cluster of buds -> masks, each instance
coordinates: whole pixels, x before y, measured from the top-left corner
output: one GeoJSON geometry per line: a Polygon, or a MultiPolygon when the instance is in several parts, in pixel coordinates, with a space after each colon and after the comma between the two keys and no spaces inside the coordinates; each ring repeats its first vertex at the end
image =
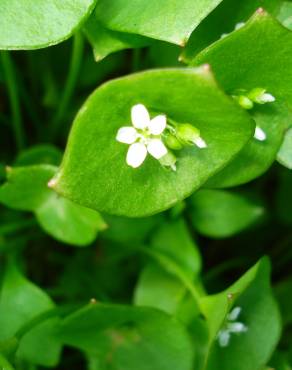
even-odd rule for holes
{"type": "Polygon", "coordinates": [[[169,119],[163,114],[158,115],[151,119],[147,108],[142,104],[138,104],[132,107],[131,114],[132,126],[128,126],[120,128],[117,133],[116,140],[122,143],[130,145],[125,162],[130,166],[134,168],[141,166],[148,154],[159,161],[162,166],[176,171],[176,166],[177,158],[173,151],[178,151],[187,146],[194,145],[201,149],[207,147],[207,145],[200,135],[200,131],[191,124],[180,124],[169,119]]]}
{"type": "MultiPolygon", "coordinates": [[[[249,91],[242,89],[236,91],[232,96],[234,100],[238,102],[241,107],[246,110],[250,110],[254,108],[255,104],[262,105],[267,103],[271,103],[275,101],[275,97],[271,94],[267,92],[265,88],[254,88],[249,91]]],[[[265,141],[267,137],[266,133],[257,125],[254,134],[254,138],[260,141],[265,141]]]]}

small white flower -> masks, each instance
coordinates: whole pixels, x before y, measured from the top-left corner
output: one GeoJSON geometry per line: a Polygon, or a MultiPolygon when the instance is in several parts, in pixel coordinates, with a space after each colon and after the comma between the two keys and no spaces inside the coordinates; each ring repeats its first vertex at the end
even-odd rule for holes
{"type": "Polygon", "coordinates": [[[248,329],[247,326],[242,323],[238,321],[236,321],[238,318],[241,312],[241,308],[239,307],[235,307],[227,316],[226,321],[222,328],[219,332],[217,336],[217,339],[220,346],[224,348],[228,346],[231,338],[231,334],[239,334],[247,332],[248,329]]]}
{"type": "Polygon", "coordinates": [[[258,126],[256,126],[254,136],[255,139],[259,141],[265,141],[267,137],[265,132],[258,126]]]}
{"type": "Polygon", "coordinates": [[[142,104],[137,104],[131,108],[131,118],[133,127],[129,126],[120,128],[117,133],[116,140],[122,143],[130,145],[126,159],[127,164],[132,167],[135,168],[139,167],[144,161],[148,153],[158,160],[168,153],[167,149],[162,140],[161,136],[166,127],[166,115],[158,115],[151,120],[147,108],[142,104]]]}
{"type": "Polygon", "coordinates": [[[262,95],[258,97],[258,102],[263,104],[266,103],[274,102],[275,101],[275,97],[272,94],[268,93],[263,93],[262,95]]]}

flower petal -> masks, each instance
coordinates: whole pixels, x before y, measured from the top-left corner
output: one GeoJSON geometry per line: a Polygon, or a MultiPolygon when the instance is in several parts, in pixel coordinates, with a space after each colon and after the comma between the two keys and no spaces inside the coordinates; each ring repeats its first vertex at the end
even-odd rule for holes
{"type": "Polygon", "coordinates": [[[160,139],[150,139],[148,143],[147,148],[148,151],[154,158],[159,159],[163,157],[163,156],[167,154],[167,149],[164,144],[160,139]]]}
{"type": "Polygon", "coordinates": [[[159,135],[163,132],[166,127],[166,116],[164,115],[158,115],[151,120],[149,124],[149,130],[151,134],[155,135],[159,135]]]}
{"type": "Polygon", "coordinates": [[[255,132],[254,134],[254,138],[260,141],[265,141],[267,137],[266,134],[260,127],[256,126],[255,132]]]}
{"type": "Polygon", "coordinates": [[[132,167],[135,168],[139,167],[144,161],[147,155],[147,150],[145,145],[141,143],[133,143],[129,148],[126,159],[127,164],[132,167]]]}
{"type": "Polygon", "coordinates": [[[129,144],[131,144],[135,142],[137,138],[137,132],[135,128],[131,127],[121,127],[118,131],[117,133],[116,140],[122,143],[129,144]]]}
{"type": "Polygon", "coordinates": [[[218,334],[218,341],[220,346],[223,347],[227,347],[230,341],[230,332],[226,330],[221,330],[218,334]]]}
{"type": "Polygon", "coordinates": [[[264,93],[260,98],[263,103],[275,102],[274,101],[276,100],[274,96],[272,94],[268,93],[264,93]]]}
{"type": "Polygon", "coordinates": [[[198,137],[198,138],[194,140],[194,144],[199,148],[202,149],[207,147],[207,145],[205,141],[200,137],[198,137]]]}
{"type": "Polygon", "coordinates": [[[131,110],[131,115],[132,123],[134,127],[140,129],[144,129],[149,126],[150,120],[150,116],[148,111],[146,107],[142,104],[138,104],[134,106],[133,106],[131,110]]]}
{"type": "Polygon", "coordinates": [[[233,321],[237,320],[237,319],[239,316],[241,312],[241,307],[238,307],[238,306],[234,308],[233,309],[228,315],[228,320],[233,321]]]}

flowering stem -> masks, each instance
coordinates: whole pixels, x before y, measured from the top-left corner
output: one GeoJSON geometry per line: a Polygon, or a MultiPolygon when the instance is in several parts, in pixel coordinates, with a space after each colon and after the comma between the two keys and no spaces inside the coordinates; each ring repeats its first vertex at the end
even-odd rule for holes
{"type": "Polygon", "coordinates": [[[14,66],[13,61],[8,51],[1,51],[1,59],[7,86],[10,105],[12,116],[12,123],[16,145],[18,150],[21,150],[24,146],[24,135],[22,119],[20,106],[19,95],[17,84],[15,76],[15,70],[14,66]]]}
{"type": "Polygon", "coordinates": [[[84,41],[83,37],[79,32],[73,37],[73,42],[71,58],[69,69],[69,71],[65,85],[64,91],[60,102],[59,107],[54,118],[53,119],[51,129],[51,135],[54,140],[58,132],[66,111],[68,107],[70,101],[73,94],[79,73],[82,60],[84,45],[84,41]]]}

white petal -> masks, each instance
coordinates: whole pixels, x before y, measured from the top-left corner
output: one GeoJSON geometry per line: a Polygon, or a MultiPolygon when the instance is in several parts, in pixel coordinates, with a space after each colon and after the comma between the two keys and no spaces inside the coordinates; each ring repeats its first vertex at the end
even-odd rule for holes
{"type": "Polygon", "coordinates": [[[255,130],[254,137],[254,138],[260,141],[264,141],[266,140],[266,136],[265,132],[259,127],[257,125],[255,130]]]}
{"type": "Polygon", "coordinates": [[[144,144],[140,143],[133,143],[129,148],[126,159],[127,164],[132,167],[135,168],[139,167],[144,161],[147,155],[147,150],[144,144]]]}
{"type": "Polygon", "coordinates": [[[237,320],[237,319],[239,316],[241,312],[241,307],[236,307],[229,313],[228,318],[228,320],[233,321],[237,320]]]}
{"type": "Polygon", "coordinates": [[[159,159],[163,157],[163,156],[167,154],[167,149],[163,143],[160,139],[150,139],[148,143],[147,148],[148,151],[154,158],[159,159]]]}
{"type": "Polygon", "coordinates": [[[268,93],[264,93],[260,98],[261,101],[265,103],[273,102],[275,101],[275,97],[273,95],[268,93]]]}
{"type": "Polygon", "coordinates": [[[149,113],[146,107],[142,104],[138,104],[134,106],[133,106],[131,110],[131,115],[132,123],[134,127],[140,129],[144,129],[149,126],[150,120],[150,118],[149,113]]]}
{"type": "Polygon", "coordinates": [[[236,323],[232,323],[228,324],[228,330],[232,333],[242,333],[247,331],[248,330],[246,326],[243,323],[239,322],[234,322],[236,323]]]}
{"type": "Polygon", "coordinates": [[[137,132],[135,128],[131,127],[123,127],[119,129],[116,138],[116,140],[122,143],[129,144],[131,144],[135,142],[137,138],[137,132]]]}
{"type": "Polygon", "coordinates": [[[245,22],[240,22],[235,25],[235,30],[237,30],[245,26],[245,22]]]}
{"type": "Polygon", "coordinates": [[[229,331],[225,330],[221,330],[218,334],[218,341],[220,346],[223,347],[227,347],[229,343],[230,339],[230,335],[229,331]]]}
{"type": "Polygon", "coordinates": [[[201,149],[206,148],[207,146],[206,142],[200,137],[199,137],[194,141],[195,145],[201,149]]]}
{"type": "Polygon", "coordinates": [[[166,127],[166,116],[164,115],[158,115],[150,121],[149,126],[149,130],[151,134],[155,135],[159,135],[163,132],[166,127]]]}

